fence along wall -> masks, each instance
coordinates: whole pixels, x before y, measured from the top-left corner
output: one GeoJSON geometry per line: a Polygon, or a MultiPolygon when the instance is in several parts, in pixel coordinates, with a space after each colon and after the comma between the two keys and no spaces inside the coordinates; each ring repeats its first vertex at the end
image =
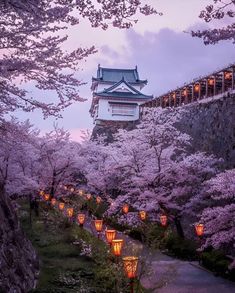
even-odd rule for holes
{"type": "Polygon", "coordinates": [[[192,103],[196,101],[204,100],[212,97],[219,98],[224,95],[233,93],[235,89],[235,63],[234,63],[218,71],[212,73],[206,76],[193,80],[191,83],[185,84],[183,86],[170,91],[141,105],[142,110],[145,107],[177,107],[192,103]]]}

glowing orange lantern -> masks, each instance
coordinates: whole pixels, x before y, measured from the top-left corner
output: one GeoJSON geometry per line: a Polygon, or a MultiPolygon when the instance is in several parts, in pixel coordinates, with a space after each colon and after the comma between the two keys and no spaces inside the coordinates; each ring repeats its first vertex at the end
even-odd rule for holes
{"type": "Polygon", "coordinates": [[[102,199],[101,198],[100,196],[97,196],[96,200],[97,204],[100,204],[102,199]]]}
{"type": "Polygon", "coordinates": [[[103,221],[104,220],[95,220],[95,226],[96,230],[98,233],[102,231],[103,221]]]}
{"type": "Polygon", "coordinates": [[[136,277],[138,262],[138,257],[132,256],[126,256],[128,257],[123,257],[123,261],[124,269],[125,272],[127,277],[130,279],[132,279],[136,277]]]}
{"type": "Polygon", "coordinates": [[[73,188],[71,188],[70,191],[73,192],[76,190],[73,188]]]}
{"type": "Polygon", "coordinates": [[[56,199],[54,198],[51,199],[51,204],[54,206],[56,203],[56,199]]]}
{"type": "Polygon", "coordinates": [[[164,227],[167,225],[167,216],[165,215],[161,215],[160,218],[161,225],[164,227]]]}
{"type": "Polygon", "coordinates": [[[67,214],[70,219],[73,215],[73,211],[74,213],[73,208],[67,208],[67,214]]]}
{"type": "Polygon", "coordinates": [[[79,190],[79,195],[82,196],[83,196],[83,190],[79,190]]]}
{"type": "Polygon", "coordinates": [[[195,230],[198,237],[199,237],[203,236],[204,232],[204,225],[200,223],[195,225],[195,230]]]}
{"type": "Polygon", "coordinates": [[[112,244],[112,240],[114,240],[116,236],[116,230],[110,230],[106,229],[105,232],[106,237],[107,241],[111,247],[112,244]]]}
{"type": "Polygon", "coordinates": [[[184,89],[183,94],[183,96],[187,96],[187,89],[184,89]]]}
{"type": "Polygon", "coordinates": [[[195,90],[195,92],[199,92],[200,88],[200,85],[198,84],[196,84],[194,88],[195,90]]]}
{"type": "Polygon", "coordinates": [[[129,210],[129,205],[128,204],[124,204],[123,209],[122,207],[123,213],[127,214],[129,210]]]}
{"type": "Polygon", "coordinates": [[[224,75],[225,79],[230,79],[232,75],[231,72],[225,72],[224,75]]]}
{"type": "Polygon", "coordinates": [[[82,225],[83,227],[83,225],[85,221],[85,214],[78,214],[77,219],[81,227],[82,225]]]}
{"type": "Polygon", "coordinates": [[[87,194],[87,200],[90,200],[91,198],[91,194],[87,194]]]}
{"type": "Polygon", "coordinates": [[[50,195],[48,194],[44,194],[44,198],[47,202],[50,198],[50,195]]]}
{"type": "Polygon", "coordinates": [[[139,214],[141,220],[144,221],[146,220],[146,214],[147,216],[146,211],[140,211],[139,214]]]}
{"type": "Polygon", "coordinates": [[[65,203],[61,202],[59,204],[59,209],[62,210],[64,209],[65,203]]]}
{"type": "Polygon", "coordinates": [[[208,82],[208,84],[212,86],[213,84],[214,86],[214,79],[209,79],[208,82]]]}
{"type": "Polygon", "coordinates": [[[120,256],[122,251],[124,241],[122,240],[124,239],[116,239],[112,240],[112,246],[113,254],[116,256],[120,256]]]}

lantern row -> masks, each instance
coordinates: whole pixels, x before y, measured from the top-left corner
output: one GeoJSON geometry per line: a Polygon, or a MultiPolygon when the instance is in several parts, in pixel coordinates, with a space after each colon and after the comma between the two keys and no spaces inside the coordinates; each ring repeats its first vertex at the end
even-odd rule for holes
{"type": "Polygon", "coordinates": [[[225,93],[235,90],[235,64],[233,64],[228,67],[216,72],[198,79],[190,83],[176,89],[172,90],[141,105],[142,111],[144,107],[175,107],[180,106],[191,103],[195,101],[225,93]]]}

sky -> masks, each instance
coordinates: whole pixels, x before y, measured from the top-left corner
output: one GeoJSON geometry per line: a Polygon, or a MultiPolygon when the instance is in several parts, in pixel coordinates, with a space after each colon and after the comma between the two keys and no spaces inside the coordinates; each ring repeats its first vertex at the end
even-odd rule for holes
{"type": "MultiPolygon", "coordinates": [[[[139,21],[134,27],[128,30],[122,30],[110,27],[107,31],[91,28],[89,23],[83,20],[80,24],[67,30],[68,40],[65,45],[65,50],[72,50],[78,47],[88,47],[94,45],[98,49],[97,53],[87,58],[86,62],[81,62],[81,69],[75,75],[86,84],[80,88],[80,95],[88,101],[73,104],[62,113],[63,118],[58,120],[53,118],[43,119],[41,112],[37,111],[30,114],[22,113],[16,113],[20,119],[25,119],[29,118],[32,123],[44,133],[48,131],[52,130],[54,123],[70,131],[72,139],[80,141],[81,130],[90,129],[94,127],[93,122],[89,114],[89,109],[91,104],[92,94],[90,89],[92,76],[95,76],[98,64],[104,67],[119,68],[134,68],[137,64],[139,73],[141,79],[148,79],[148,84],[142,91],[147,94],[159,95],[192,79],[204,75],[235,61],[235,51],[234,45],[230,42],[223,42],[216,45],[205,46],[201,39],[193,38],[187,32],[208,26],[198,16],[201,10],[213,0],[150,0],[149,2],[159,11],[163,12],[163,16],[140,16],[139,21]]],[[[32,94],[39,95],[30,84],[27,88],[32,94]]],[[[218,25],[218,23],[208,24],[212,27],[218,25]]],[[[50,94],[44,93],[44,97],[50,94]]]]}

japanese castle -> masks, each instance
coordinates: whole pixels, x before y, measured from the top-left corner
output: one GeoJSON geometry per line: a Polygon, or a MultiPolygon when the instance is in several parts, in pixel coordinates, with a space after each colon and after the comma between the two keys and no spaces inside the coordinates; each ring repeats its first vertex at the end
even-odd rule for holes
{"type": "Polygon", "coordinates": [[[99,65],[97,71],[97,76],[92,78],[92,84],[91,88],[93,95],[90,113],[94,120],[94,124],[99,124],[103,121],[134,121],[139,119],[139,106],[143,103],[151,100],[153,96],[143,94],[141,91],[143,87],[147,84],[147,80],[140,80],[137,68],[133,69],[122,69],[104,68],[99,65]]]}

